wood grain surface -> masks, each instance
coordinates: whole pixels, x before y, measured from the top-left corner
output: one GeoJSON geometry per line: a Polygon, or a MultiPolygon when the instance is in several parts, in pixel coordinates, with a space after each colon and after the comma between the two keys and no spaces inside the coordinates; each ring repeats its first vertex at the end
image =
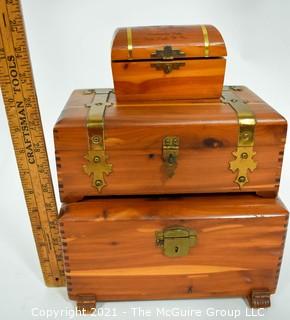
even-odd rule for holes
{"type": "MultiPolygon", "coordinates": [[[[204,37],[202,30],[201,25],[183,25],[175,26],[158,26],[136,27],[132,27],[132,59],[135,60],[152,59],[151,53],[158,49],[162,49],[166,45],[170,45],[174,48],[178,48],[180,51],[184,52],[186,57],[191,58],[197,58],[205,56],[204,48],[205,44],[204,37]]],[[[115,31],[113,39],[111,55],[112,61],[128,60],[128,49],[127,28],[120,28],[115,31]]],[[[213,25],[206,25],[210,45],[209,46],[209,57],[223,57],[227,55],[227,53],[224,41],[219,31],[213,25]]]]}
{"type": "Polygon", "coordinates": [[[131,300],[239,296],[247,297],[254,289],[263,289],[270,293],[275,293],[281,262],[288,217],[288,213],[278,199],[267,199],[245,194],[234,196],[226,195],[216,196],[150,197],[100,199],[63,205],[60,221],[60,227],[63,243],[69,297],[74,300],[78,300],[80,296],[91,295],[100,301],[111,300],[131,300]],[[174,258],[165,256],[155,242],[155,232],[174,225],[188,227],[197,231],[197,245],[191,248],[188,256],[174,258]]]}
{"type": "Polygon", "coordinates": [[[183,65],[167,74],[161,70],[157,70],[152,66],[152,62],[148,61],[138,62],[112,62],[112,68],[116,98],[118,102],[123,102],[149,100],[158,100],[171,99],[175,100],[194,99],[202,99],[207,98],[218,99],[220,98],[223,85],[225,70],[226,60],[221,58],[219,59],[208,59],[184,60],[174,60],[174,62],[160,62],[163,64],[182,63],[183,65]]]}
{"type": "Polygon", "coordinates": [[[85,94],[83,90],[74,91],[55,126],[54,135],[60,194],[62,202],[73,202],[81,199],[86,196],[148,194],[200,193],[209,192],[270,192],[272,196],[276,194],[279,186],[280,176],[287,126],[286,120],[266,103],[245,87],[241,87],[241,91],[235,91],[242,99],[248,102],[257,119],[254,150],[256,153],[257,169],[248,175],[249,183],[240,190],[238,185],[234,182],[236,174],[229,170],[229,161],[234,159],[232,152],[236,151],[238,136],[238,123],[235,111],[226,103],[205,101],[199,103],[190,101],[180,103],[176,101],[145,103],[116,104],[114,95],[110,94],[110,101],[114,105],[106,109],[105,118],[105,143],[108,160],[113,166],[113,172],[105,178],[107,183],[100,193],[91,185],[91,178],[84,173],[83,166],[86,162],[84,157],[88,149],[87,115],[88,109],[84,106],[93,100],[94,94],[85,94]],[[162,155],[162,141],[164,136],[175,136],[180,137],[180,151],[175,175],[168,180],[164,174],[162,155]]]}

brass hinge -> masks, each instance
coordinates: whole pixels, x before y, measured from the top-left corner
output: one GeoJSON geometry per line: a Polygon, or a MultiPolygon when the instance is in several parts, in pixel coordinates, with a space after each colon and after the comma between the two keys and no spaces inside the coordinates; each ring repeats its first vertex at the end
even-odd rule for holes
{"type": "Polygon", "coordinates": [[[83,166],[85,172],[88,176],[92,176],[92,186],[96,188],[100,192],[106,184],[104,177],[104,174],[109,175],[112,171],[112,164],[107,163],[107,155],[105,151],[105,145],[104,138],[105,140],[104,127],[104,118],[106,107],[113,105],[109,101],[111,91],[103,93],[95,90],[91,90],[89,91],[85,91],[84,94],[95,94],[92,103],[86,105],[89,109],[87,118],[88,140],[88,151],[85,157],[87,159],[88,163],[83,166]]]}
{"type": "Polygon", "coordinates": [[[232,87],[225,86],[222,93],[222,102],[229,104],[235,111],[237,115],[238,119],[239,127],[239,132],[237,146],[237,150],[233,152],[234,157],[235,155],[235,160],[230,161],[229,167],[232,172],[236,172],[237,170],[237,175],[235,181],[241,189],[245,184],[249,182],[248,175],[248,169],[252,172],[257,168],[257,162],[253,158],[256,153],[253,149],[254,145],[254,136],[255,132],[256,120],[254,113],[250,109],[249,105],[235,94],[235,91],[239,91],[242,89],[236,86],[232,87]]]}

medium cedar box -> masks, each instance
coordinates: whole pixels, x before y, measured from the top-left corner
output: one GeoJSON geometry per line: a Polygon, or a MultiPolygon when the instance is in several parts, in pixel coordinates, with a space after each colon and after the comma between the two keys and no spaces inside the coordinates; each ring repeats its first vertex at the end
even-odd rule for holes
{"type": "Polygon", "coordinates": [[[96,301],[217,297],[248,297],[251,306],[257,308],[269,307],[270,303],[270,295],[274,293],[277,285],[287,227],[288,213],[281,202],[277,199],[261,198],[254,195],[239,194],[241,195],[212,195],[162,198],[150,197],[101,199],[63,205],[61,212],[60,225],[64,251],[68,292],[70,298],[77,301],[79,307],[88,310],[95,307],[96,301]]]}
{"type": "Polygon", "coordinates": [[[113,41],[111,57],[112,61],[112,69],[117,102],[160,100],[210,99],[216,99],[220,97],[224,79],[226,60],[226,49],[222,36],[215,27],[208,25],[196,25],[194,26],[166,26],[121,28],[116,31],[113,41]]]}
{"type": "Polygon", "coordinates": [[[74,202],[90,196],[148,194],[182,194],[187,193],[256,192],[264,196],[275,196],[278,191],[287,125],[286,120],[266,103],[245,87],[224,87],[221,101],[179,101],[125,104],[116,103],[113,90],[75,90],[69,99],[54,128],[55,145],[60,194],[62,202],[74,202]]]}

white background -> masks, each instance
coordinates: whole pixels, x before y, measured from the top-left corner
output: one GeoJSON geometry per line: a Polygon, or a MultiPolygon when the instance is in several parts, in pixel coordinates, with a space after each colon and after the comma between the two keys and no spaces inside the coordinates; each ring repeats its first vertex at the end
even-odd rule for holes
{"type": "MultiPolygon", "coordinates": [[[[53,176],[56,186],[56,179],[52,133],[53,125],[72,90],[76,88],[112,87],[112,80],[110,68],[110,53],[111,39],[115,28],[119,26],[208,23],[217,26],[223,35],[228,49],[228,59],[225,84],[242,84],[248,86],[290,120],[290,1],[277,1],[264,0],[241,1],[227,0],[165,0],[123,1],[104,0],[23,0],[23,7],[36,85],[53,176]]],[[[57,310],[73,308],[74,304],[68,300],[65,289],[46,288],[43,283],[15,160],[4,108],[1,101],[0,114],[1,140],[0,165],[0,208],[1,212],[0,235],[0,314],[2,319],[32,319],[31,310],[34,306],[41,309],[52,308],[57,310]]],[[[171,307],[201,309],[204,316],[196,319],[233,319],[233,317],[211,317],[205,315],[207,307],[223,309],[238,309],[244,314],[238,318],[245,319],[245,305],[242,299],[201,300],[123,303],[105,303],[104,307],[116,307],[118,313],[129,312],[130,317],[123,315],[117,319],[146,319],[131,316],[129,308],[139,306],[150,309],[154,314],[156,307],[171,307]]],[[[272,298],[272,308],[266,311],[263,319],[289,319],[290,311],[290,278],[289,257],[290,239],[288,239],[277,292],[272,298]]],[[[290,183],[290,157],[289,145],[286,149],[280,192],[280,196],[290,209],[289,187],[290,183]]]]}

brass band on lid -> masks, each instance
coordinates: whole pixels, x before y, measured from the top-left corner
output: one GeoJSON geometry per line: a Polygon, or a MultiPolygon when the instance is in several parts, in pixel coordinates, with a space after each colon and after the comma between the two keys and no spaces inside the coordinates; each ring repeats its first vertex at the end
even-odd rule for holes
{"type": "Polygon", "coordinates": [[[207,29],[205,25],[201,25],[201,27],[204,39],[204,55],[205,57],[209,57],[209,47],[210,43],[209,42],[209,38],[207,29]]]}
{"type": "Polygon", "coordinates": [[[127,36],[128,52],[128,58],[129,60],[133,59],[132,53],[133,49],[132,38],[132,29],[128,27],[127,30],[127,36]]]}

